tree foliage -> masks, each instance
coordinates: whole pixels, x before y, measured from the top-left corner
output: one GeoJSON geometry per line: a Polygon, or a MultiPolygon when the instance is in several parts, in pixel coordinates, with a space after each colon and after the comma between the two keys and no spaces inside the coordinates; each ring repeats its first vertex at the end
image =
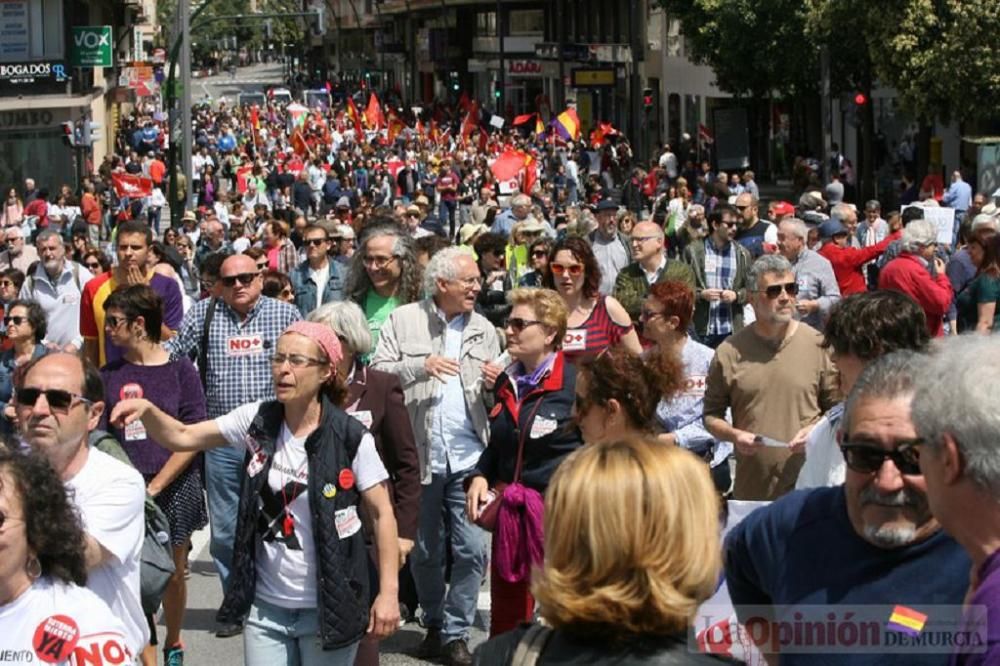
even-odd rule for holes
{"type": "Polygon", "coordinates": [[[996,48],[1000,22],[997,0],[786,0],[659,0],[671,17],[680,19],[695,61],[712,66],[719,88],[735,96],[764,95],[771,91],[787,96],[816,93],[819,80],[819,49],[825,45],[830,51],[832,93],[863,89],[869,81],[895,88],[903,108],[921,120],[965,120],[993,115],[1000,102],[1000,49],[996,48]]]}

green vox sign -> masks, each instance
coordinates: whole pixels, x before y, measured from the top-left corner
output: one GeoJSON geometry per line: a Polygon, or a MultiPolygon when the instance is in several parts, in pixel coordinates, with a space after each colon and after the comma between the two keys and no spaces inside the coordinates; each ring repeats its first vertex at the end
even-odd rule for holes
{"type": "Polygon", "coordinates": [[[70,65],[74,67],[111,67],[113,62],[112,26],[74,26],[72,30],[72,42],[70,58],[70,65]]]}

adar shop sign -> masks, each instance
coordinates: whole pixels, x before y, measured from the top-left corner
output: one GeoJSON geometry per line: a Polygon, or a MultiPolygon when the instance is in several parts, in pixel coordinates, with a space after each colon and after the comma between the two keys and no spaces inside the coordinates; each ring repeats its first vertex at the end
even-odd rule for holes
{"type": "Polygon", "coordinates": [[[71,67],[112,67],[112,26],[76,26],[72,28],[71,67]]]}

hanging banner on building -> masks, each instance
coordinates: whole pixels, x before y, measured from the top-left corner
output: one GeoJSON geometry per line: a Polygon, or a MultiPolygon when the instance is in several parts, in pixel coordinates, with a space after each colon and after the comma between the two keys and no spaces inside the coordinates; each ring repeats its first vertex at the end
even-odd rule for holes
{"type": "Polygon", "coordinates": [[[111,26],[74,26],[72,30],[72,36],[70,58],[71,67],[111,67],[113,63],[112,54],[113,46],[111,26]]]}
{"type": "Polygon", "coordinates": [[[0,0],[0,61],[8,61],[27,60],[29,56],[29,2],[25,0],[0,0]]]}

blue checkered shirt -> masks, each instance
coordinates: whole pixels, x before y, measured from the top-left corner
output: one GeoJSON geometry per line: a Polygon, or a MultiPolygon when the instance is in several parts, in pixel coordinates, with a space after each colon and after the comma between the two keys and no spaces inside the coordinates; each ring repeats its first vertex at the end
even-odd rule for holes
{"type": "MultiPolygon", "coordinates": [[[[215,418],[228,413],[237,407],[251,402],[274,399],[275,395],[270,366],[270,359],[274,352],[277,339],[288,326],[301,318],[298,309],[291,305],[262,295],[243,320],[220,298],[217,303],[208,337],[206,384],[205,388],[208,418],[215,418]],[[251,353],[234,352],[231,348],[234,339],[251,342],[255,351],[251,353]]],[[[206,298],[194,304],[184,317],[178,334],[164,345],[173,359],[184,358],[198,359],[206,315],[210,299],[206,298]]]]}
{"type": "MultiPolygon", "coordinates": [[[[717,251],[710,239],[706,239],[704,244],[705,250],[705,280],[707,289],[715,289],[732,290],[736,267],[736,250],[731,241],[721,252],[717,251]],[[715,271],[708,271],[712,256],[714,257],[715,271]]],[[[712,335],[730,334],[733,332],[732,313],[733,304],[719,301],[709,301],[709,313],[707,329],[707,334],[712,335]]]]}

